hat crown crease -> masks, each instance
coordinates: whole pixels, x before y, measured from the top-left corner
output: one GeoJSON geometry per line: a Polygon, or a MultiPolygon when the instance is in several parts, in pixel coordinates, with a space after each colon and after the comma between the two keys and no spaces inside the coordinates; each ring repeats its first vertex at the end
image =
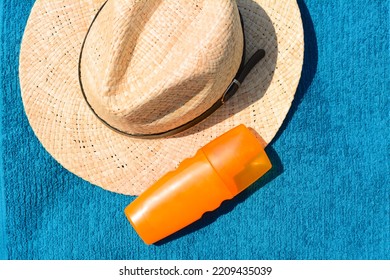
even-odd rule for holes
{"type": "MultiPolygon", "coordinates": [[[[162,0],[156,1],[133,1],[111,0],[112,3],[107,4],[106,13],[110,18],[107,19],[108,22],[113,21],[113,15],[118,14],[123,14],[120,25],[123,29],[110,30],[111,32],[107,33],[108,38],[107,42],[114,42],[109,45],[109,51],[111,58],[109,62],[102,81],[101,94],[104,96],[112,96],[118,94],[118,85],[124,82],[125,77],[129,70],[129,66],[131,62],[133,52],[139,37],[145,27],[144,23],[150,18],[162,0]],[[143,21],[141,23],[138,17],[132,16],[137,14],[142,14],[143,21]],[[119,64],[121,67],[117,68],[119,64]]],[[[108,28],[113,27],[113,25],[108,25],[108,28]]]]}
{"type": "Polygon", "coordinates": [[[234,1],[227,0],[219,1],[206,0],[180,1],[159,0],[137,1],[109,0],[96,19],[86,40],[81,63],[81,77],[88,101],[96,113],[109,124],[122,131],[132,134],[156,133],[169,130],[187,122],[200,115],[219,99],[237,71],[241,61],[242,49],[242,33],[237,7],[234,1]]]}

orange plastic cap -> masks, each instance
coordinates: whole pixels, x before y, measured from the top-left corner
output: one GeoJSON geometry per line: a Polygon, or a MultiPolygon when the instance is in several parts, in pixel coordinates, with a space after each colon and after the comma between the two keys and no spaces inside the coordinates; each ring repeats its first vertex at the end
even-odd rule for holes
{"type": "Polygon", "coordinates": [[[254,132],[250,130],[243,125],[239,125],[239,126],[224,134],[208,144],[204,147],[202,149],[213,167],[232,192],[235,195],[241,192],[265,174],[272,167],[271,163],[264,150],[263,143],[260,138],[260,136],[255,136],[254,132]]]}

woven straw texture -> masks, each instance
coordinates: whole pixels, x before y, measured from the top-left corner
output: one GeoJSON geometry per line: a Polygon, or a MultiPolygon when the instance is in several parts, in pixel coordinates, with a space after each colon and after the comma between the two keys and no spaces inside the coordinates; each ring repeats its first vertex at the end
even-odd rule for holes
{"type": "Polygon", "coordinates": [[[220,98],[235,76],[242,60],[243,44],[242,28],[236,3],[231,0],[227,1],[140,1],[136,2],[118,0],[107,2],[98,14],[89,32],[83,49],[80,69],[84,92],[88,101],[98,116],[114,127],[129,134],[149,134],[165,132],[191,121],[209,108],[220,98]]]}
{"type": "MultiPolygon", "coordinates": [[[[184,159],[194,155],[197,149],[228,130],[242,123],[254,129],[269,143],[281,125],[291,105],[300,77],[303,59],[303,32],[299,10],[295,1],[284,2],[260,0],[256,1],[244,0],[236,1],[244,20],[248,57],[260,48],[266,49],[266,57],[253,69],[236,95],[204,122],[177,136],[158,140],[148,140],[136,139],[119,134],[109,129],[95,117],[83,98],[80,88],[78,74],[78,60],[82,43],[93,18],[105,1],[38,1],[34,4],[24,35],[20,59],[20,77],[23,101],[29,121],[35,133],[46,149],[59,163],[72,172],[90,182],[111,191],[131,195],[138,195],[165,173],[172,170],[184,159]]],[[[229,1],[220,1],[226,5],[229,1]]]]}

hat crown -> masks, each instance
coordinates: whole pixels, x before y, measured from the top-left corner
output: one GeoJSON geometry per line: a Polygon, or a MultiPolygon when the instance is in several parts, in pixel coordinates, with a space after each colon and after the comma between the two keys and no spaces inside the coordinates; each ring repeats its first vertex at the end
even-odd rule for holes
{"type": "Polygon", "coordinates": [[[235,0],[135,0],[131,1],[119,0],[109,0],[98,14],[87,35],[80,63],[80,76],[86,98],[97,115],[113,127],[130,134],[151,134],[164,132],[186,123],[200,115],[213,105],[222,95],[234,77],[240,65],[243,49],[243,38],[239,15],[235,0]]]}

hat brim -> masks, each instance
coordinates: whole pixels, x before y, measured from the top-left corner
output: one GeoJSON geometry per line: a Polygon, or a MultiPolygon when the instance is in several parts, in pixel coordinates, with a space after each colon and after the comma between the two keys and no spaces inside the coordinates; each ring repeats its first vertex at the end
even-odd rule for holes
{"type": "Polygon", "coordinates": [[[258,48],[266,49],[266,57],[253,69],[236,95],[203,122],[178,135],[161,139],[137,139],[114,132],[97,119],[84,100],[78,80],[78,59],[82,43],[92,20],[105,0],[81,1],[51,1],[37,0],[28,21],[22,43],[19,69],[23,104],[32,129],[47,151],[62,165],[68,170],[93,184],[114,192],[130,195],[138,195],[166,173],[173,170],[183,160],[194,155],[198,149],[225,132],[240,124],[253,128],[268,144],[272,139],[280,127],[290,107],[300,79],[303,60],[303,28],[299,9],[295,0],[279,2],[262,0],[237,0],[244,22],[248,57],[258,48]]]}

